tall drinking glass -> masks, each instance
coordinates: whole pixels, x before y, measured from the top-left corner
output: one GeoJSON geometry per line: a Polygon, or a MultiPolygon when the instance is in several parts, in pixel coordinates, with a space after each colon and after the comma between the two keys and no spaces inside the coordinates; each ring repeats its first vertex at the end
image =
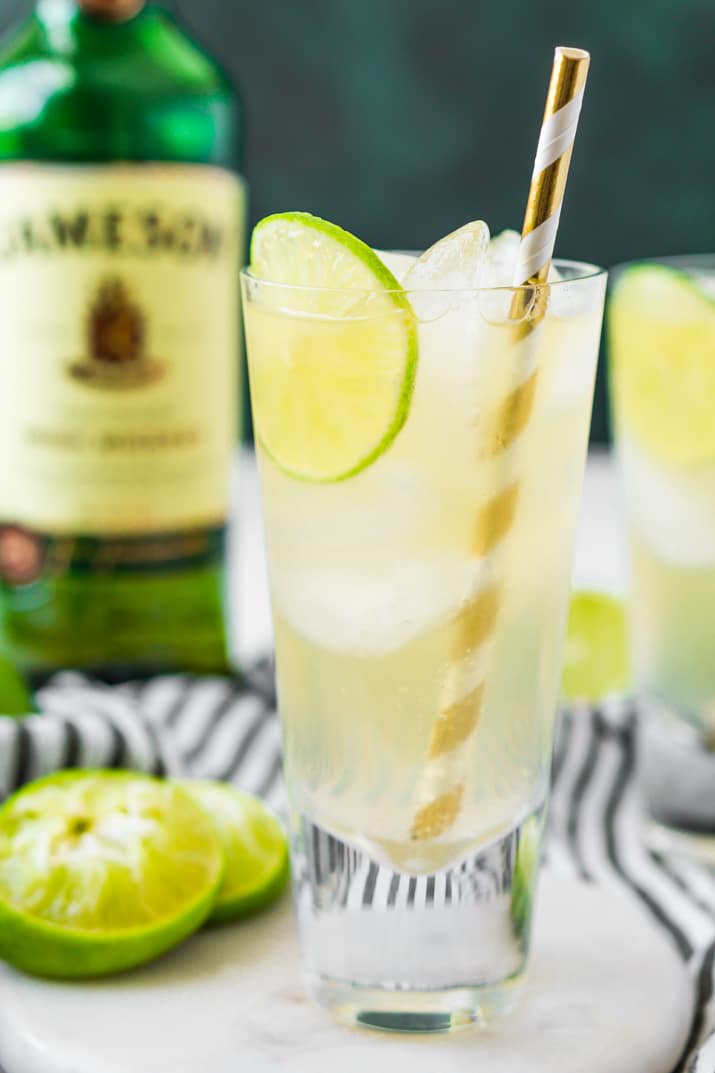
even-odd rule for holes
{"type": "MultiPolygon", "coordinates": [[[[429,1030],[482,1021],[508,1008],[526,960],[550,761],[574,536],[586,452],[606,274],[587,263],[556,262],[561,281],[540,287],[403,292],[388,306],[381,295],[279,285],[243,272],[244,311],[269,563],[287,788],[290,803],[294,897],[309,990],[344,1020],[385,1028],[429,1030]],[[265,424],[283,362],[308,370],[313,383],[341,382],[336,370],[345,365],[344,390],[359,398],[361,380],[354,375],[356,347],[368,364],[382,361],[376,340],[397,338],[408,318],[415,329],[414,387],[395,386],[403,424],[393,439],[340,479],[306,480],[275,463],[265,424]],[[528,331],[512,319],[517,307],[526,321],[539,307],[538,326],[528,331]]],[[[307,392],[285,408],[294,450],[311,433],[316,395],[307,392]]],[[[332,433],[336,459],[344,449],[345,430],[336,419],[332,433]]]]}
{"type": "Polygon", "coordinates": [[[715,255],[700,255],[634,263],[615,269],[609,307],[609,349],[612,403],[616,443],[624,487],[631,562],[631,648],[635,683],[647,711],[644,725],[645,773],[654,818],[668,826],[715,834],[715,513],[715,255]]]}

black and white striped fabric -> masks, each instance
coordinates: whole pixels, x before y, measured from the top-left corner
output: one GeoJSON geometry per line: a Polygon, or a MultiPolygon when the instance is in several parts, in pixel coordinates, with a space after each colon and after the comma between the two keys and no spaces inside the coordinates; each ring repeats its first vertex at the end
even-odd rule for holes
{"type": "Polygon", "coordinates": [[[20,721],[0,717],[0,800],[26,782],[60,768],[128,768],[152,774],[216,779],[233,782],[265,799],[277,811],[284,812],[280,739],[271,666],[265,661],[240,680],[221,677],[192,678],[180,675],[158,677],[146,682],[111,687],[99,684],[75,673],[61,673],[36,694],[40,711],[20,721]]]}
{"type": "MultiPolygon", "coordinates": [[[[280,742],[271,663],[265,660],[241,680],[171,676],[109,688],[72,673],[57,676],[38,695],[40,712],[21,721],[0,717],[0,800],[28,781],[56,769],[68,767],[127,767],[151,773],[213,778],[230,781],[265,798],[280,814],[285,812],[280,742]]],[[[619,884],[665,932],[689,968],[696,1000],[688,1045],[673,1073],[715,1073],[715,872],[685,857],[654,848],[648,841],[640,791],[638,713],[630,703],[616,699],[597,708],[564,712],[554,758],[545,867],[568,872],[591,884],[619,884]]],[[[333,855],[347,853],[345,904],[411,906],[451,901],[451,887],[460,880],[460,870],[420,879],[392,874],[325,834],[313,848],[310,867],[330,866],[333,855]]],[[[493,861],[480,878],[487,885],[500,884],[499,861],[493,861]]]]}
{"type": "Polygon", "coordinates": [[[640,775],[639,714],[634,704],[616,698],[595,709],[574,710],[563,713],[553,764],[547,857],[549,868],[566,868],[588,883],[616,883],[624,887],[663,930],[687,965],[695,994],[693,1021],[684,1052],[673,1073],[715,1073],[715,1000],[713,989],[715,962],[715,873],[689,856],[655,849],[648,838],[640,775]]]}

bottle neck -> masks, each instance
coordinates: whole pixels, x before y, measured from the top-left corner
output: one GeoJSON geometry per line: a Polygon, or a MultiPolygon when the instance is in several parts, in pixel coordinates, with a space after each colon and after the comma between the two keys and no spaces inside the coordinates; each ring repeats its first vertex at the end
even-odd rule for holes
{"type": "Polygon", "coordinates": [[[144,7],[146,0],[76,0],[79,9],[88,16],[102,21],[115,23],[124,22],[134,17],[144,7]]]}

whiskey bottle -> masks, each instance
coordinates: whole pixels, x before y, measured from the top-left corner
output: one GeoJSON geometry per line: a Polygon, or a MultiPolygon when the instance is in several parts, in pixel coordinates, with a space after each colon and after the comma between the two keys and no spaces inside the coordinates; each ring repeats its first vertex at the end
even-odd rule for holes
{"type": "Polygon", "coordinates": [[[228,667],[225,570],[230,481],[239,410],[237,273],[244,239],[245,189],[240,173],[242,147],[240,102],[225,75],[167,11],[139,0],[40,0],[29,19],[0,50],[0,649],[36,679],[59,667],[78,667],[111,679],[171,670],[214,671],[228,667]]]}

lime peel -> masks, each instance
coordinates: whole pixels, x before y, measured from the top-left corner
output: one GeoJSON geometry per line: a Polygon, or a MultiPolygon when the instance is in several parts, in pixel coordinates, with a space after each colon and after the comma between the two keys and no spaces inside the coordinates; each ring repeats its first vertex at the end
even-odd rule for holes
{"type": "Polygon", "coordinates": [[[181,785],[202,805],[212,818],[220,837],[226,858],[226,872],[208,921],[209,925],[222,924],[251,915],[276,900],[286,887],[290,873],[287,841],[280,822],[261,800],[226,783],[198,780],[183,780],[181,785]]]}

